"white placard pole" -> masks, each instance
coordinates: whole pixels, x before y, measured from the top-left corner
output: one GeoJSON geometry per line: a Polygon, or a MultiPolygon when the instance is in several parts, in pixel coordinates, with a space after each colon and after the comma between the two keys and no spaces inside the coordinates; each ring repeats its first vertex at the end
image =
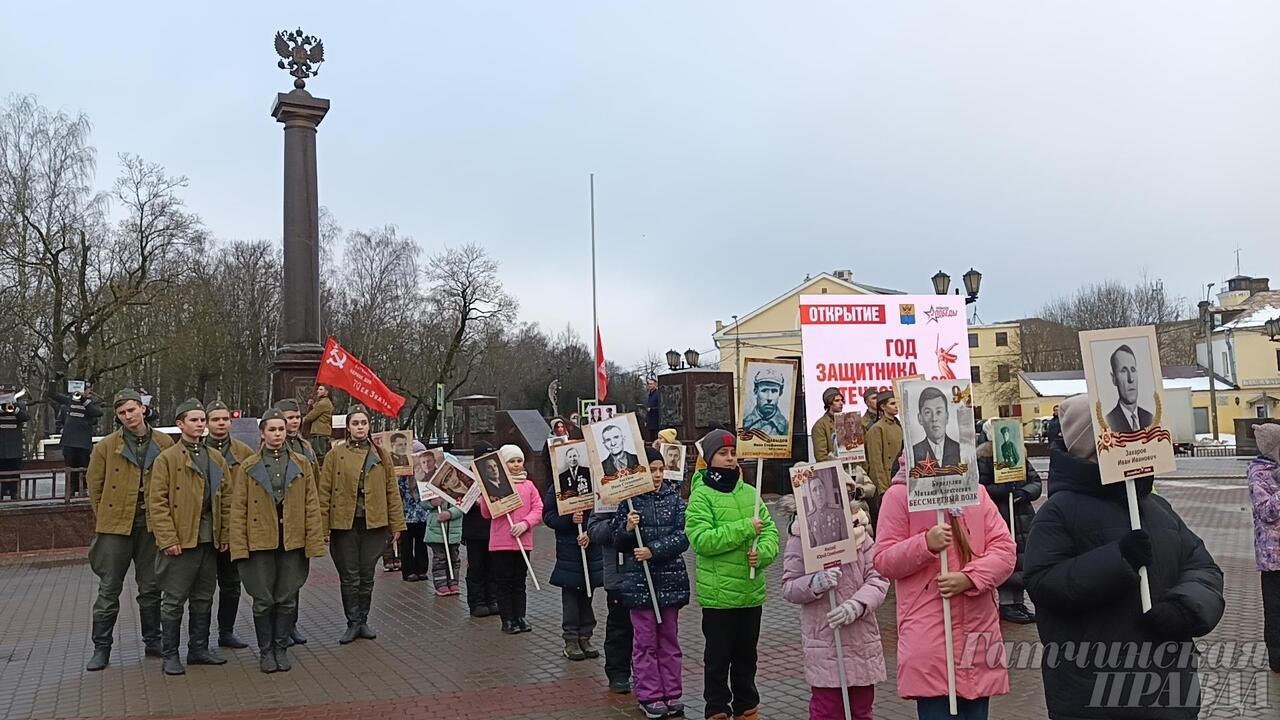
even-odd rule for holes
{"type": "MultiPolygon", "coordinates": [[[[514,538],[535,586],[535,590],[542,590],[535,574],[529,557],[520,538],[514,538]]],[[[505,516],[508,521],[509,527],[515,528],[509,513],[505,516]]]]}
{"type": "MultiPolygon", "coordinates": [[[[759,520],[762,501],[762,481],[763,459],[757,459],[756,463],[755,504],[754,517],[759,520]]],[[[757,549],[759,535],[758,531],[751,545],[752,552],[757,549]]],[[[756,566],[751,566],[749,574],[751,579],[755,580],[756,574],[756,566]]]]}
{"type": "MultiPolygon", "coordinates": [[[[843,703],[844,715],[845,720],[852,720],[850,703],[848,695],[848,683],[841,637],[841,627],[833,628],[837,658],[840,688],[843,703]]],[[[837,606],[834,589],[827,592],[830,608],[833,612],[837,606]]]]}
{"type": "MultiPolygon", "coordinates": [[[[655,614],[656,624],[662,624],[662,614],[659,605],[648,561],[646,559],[642,564],[652,603],[655,614]]],[[[638,524],[634,529],[638,548],[644,548],[641,532],[638,524]]],[[[634,513],[634,507],[631,499],[627,499],[629,513],[634,513]]]]}
{"type": "MultiPolygon", "coordinates": [[[[1138,505],[1137,491],[1133,479],[1125,480],[1131,530],[1141,529],[1141,522],[1138,505]]],[[[1152,606],[1147,567],[1143,566],[1138,569],[1140,584],[1140,596],[1143,613],[1150,611],[1152,606]]]]}
{"type": "MultiPolygon", "coordinates": [[[[954,642],[952,624],[950,598],[942,597],[943,607],[948,695],[950,715],[958,715],[956,695],[956,683],[954,653],[954,642]]],[[[948,574],[948,557],[950,545],[940,553],[941,567],[941,573],[944,575],[948,574]]],[[[936,510],[937,525],[945,524],[945,510],[936,510]]]]}
{"type": "Polygon", "coordinates": [[[448,526],[447,514],[442,510],[443,506],[437,511],[437,518],[442,531],[442,537],[446,561],[447,577],[452,583],[455,579],[452,568],[452,562],[449,550],[448,533],[448,526]]]}
{"type": "MultiPolygon", "coordinates": [[[[587,556],[587,552],[585,547],[579,546],[580,550],[586,586],[586,594],[588,598],[592,598],[592,589],[587,556]]],[[[578,533],[578,537],[581,538],[583,534],[583,529],[581,523],[576,524],[578,533]]]]}

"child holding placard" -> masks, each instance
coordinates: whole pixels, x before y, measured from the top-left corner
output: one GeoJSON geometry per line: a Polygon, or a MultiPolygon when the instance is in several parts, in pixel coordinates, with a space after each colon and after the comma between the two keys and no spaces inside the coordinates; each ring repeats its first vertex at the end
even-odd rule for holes
{"type": "MultiPolygon", "coordinates": [[[[514,634],[533,630],[526,620],[526,582],[527,570],[521,546],[526,554],[533,551],[533,538],[532,529],[542,521],[543,505],[537,488],[529,481],[524,468],[524,453],[517,445],[503,445],[498,451],[499,458],[505,466],[510,479],[521,500],[521,506],[490,524],[489,550],[495,581],[495,592],[502,621],[502,633],[514,634]]],[[[493,518],[485,502],[481,509],[486,518],[493,518]]]]}
{"type": "Polygon", "coordinates": [[[811,689],[810,720],[837,720],[844,717],[835,633],[840,632],[845,668],[845,680],[852,718],[856,720],[871,720],[876,684],[886,679],[882,642],[875,613],[887,597],[888,581],[873,568],[872,555],[873,542],[869,530],[869,518],[864,510],[856,509],[860,522],[854,523],[854,538],[858,552],[856,561],[810,574],[806,573],[802,540],[796,521],[796,498],[789,495],[779,501],[778,508],[782,515],[788,538],[784,556],[783,595],[786,600],[802,607],[801,630],[805,675],[811,689]],[[825,595],[835,591],[838,604],[831,611],[825,595]]]}
{"type": "Polygon", "coordinates": [[[902,698],[916,700],[919,719],[950,718],[943,599],[950,598],[953,638],[983,637],[988,651],[966,659],[961,641],[954,644],[958,717],[968,720],[986,720],[991,696],[1008,694],[1009,684],[999,616],[994,590],[1010,576],[1015,566],[1015,545],[996,507],[985,492],[979,492],[980,504],[944,512],[948,521],[938,524],[935,511],[908,511],[906,461],[900,459],[898,471],[883,498],[878,521],[874,551],[874,569],[895,583],[898,639],[897,666],[898,693],[902,698]],[[941,574],[940,554],[947,553],[949,573],[941,574]]]}
{"type": "Polygon", "coordinates": [[[425,539],[431,553],[431,575],[436,596],[448,596],[460,594],[459,580],[460,566],[460,548],[464,513],[457,507],[435,497],[428,499],[429,511],[426,518],[425,539]]]}
{"type": "Polygon", "coordinates": [[[619,588],[625,605],[629,609],[633,631],[633,652],[632,659],[636,697],[646,717],[653,719],[683,714],[682,655],[678,635],[678,613],[690,600],[690,590],[686,566],[682,556],[689,546],[685,531],[685,507],[676,482],[663,479],[665,464],[659,450],[646,448],[650,471],[654,481],[654,491],[630,499],[630,509],[621,506],[612,518],[613,545],[624,557],[619,588]],[[644,568],[645,562],[650,567],[647,577],[644,568]]]}
{"type": "Polygon", "coordinates": [[[580,511],[567,515],[561,515],[556,501],[556,481],[552,479],[543,498],[543,522],[555,532],[556,548],[556,560],[549,580],[552,585],[562,589],[562,638],[564,642],[563,656],[573,662],[600,657],[598,652],[590,642],[597,623],[588,588],[600,588],[603,584],[601,547],[591,544],[584,527],[590,516],[590,511],[580,511]]]}
{"type": "Polygon", "coordinates": [[[756,720],[760,698],[755,681],[760,624],[766,592],[764,569],[776,559],[779,548],[778,532],[766,508],[761,504],[757,517],[755,488],[741,481],[734,434],[714,429],[699,441],[700,454],[707,462],[706,470],[696,472],[690,484],[693,488],[686,512],[685,532],[696,555],[696,583],[699,602],[703,608],[702,628],[706,641],[704,655],[704,692],[706,718],[756,720]],[[758,571],[752,579],[751,567],[758,571]]]}

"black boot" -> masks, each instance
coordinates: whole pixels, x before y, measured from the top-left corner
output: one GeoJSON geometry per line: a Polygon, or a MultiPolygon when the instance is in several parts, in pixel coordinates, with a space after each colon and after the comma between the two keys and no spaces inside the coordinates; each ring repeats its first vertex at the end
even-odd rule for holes
{"type": "Polygon", "coordinates": [[[285,611],[277,610],[274,617],[275,655],[275,660],[278,671],[283,672],[289,672],[292,666],[288,653],[288,648],[291,644],[290,639],[296,623],[296,615],[285,611]]]}
{"type": "Polygon", "coordinates": [[[346,629],[339,640],[340,644],[349,644],[359,637],[360,620],[358,595],[356,589],[344,585],[340,589],[340,594],[346,621],[346,629]]]}
{"type": "Polygon", "coordinates": [[[249,646],[235,634],[233,629],[228,629],[219,631],[218,647],[238,649],[245,648],[249,646]]]}
{"type": "Polygon", "coordinates": [[[297,628],[295,622],[295,626],[291,629],[287,639],[289,645],[304,645],[308,642],[307,638],[303,636],[297,628]]]}
{"type": "Polygon", "coordinates": [[[274,629],[270,614],[254,615],[254,623],[256,639],[260,655],[260,670],[264,673],[273,673],[278,670],[274,652],[274,629]]]}
{"type": "Polygon", "coordinates": [[[226,659],[222,658],[217,652],[209,648],[209,639],[211,620],[211,615],[208,611],[201,614],[192,613],[189,635],[187,658],[187,665],[222,665],[227,663],[226,659]]]}
{"type": "Polygon", "coordinates": [[[376,639],[377,635],[368,623],[368,618],[371,602],[371,593],[360,596],[360,624],[357,632],[357,636],[364,639],[376,639]]]}
{"type": "Polygon", "coordinates": [[[98,671],[103,669],[109,664],[111,649],[114,621],[108,621],[95,618],[92,623],[92,629],[91,633],[94,645],[94,651],[86,667],[86,671],[98,671]]]}
{"type": "Polygon", "coordinates": [[[238,649],[249,647],[246,642],[236,636],[234,627],[238,609],[238,603],[240,595],[238,582],[233,588],[223,587],[220,592],[217,616],[217,622],[219,630],[218,647],[238,649]]]}
{"type": "Polygon", "coordinates": [[[161,645],[163,660],[163,672],[167,675],[182,675],[186,673],[179,655],[179,647],[181,635],[181,618],[162,621],[162,640],[161,645]]]}
{"type": "Polygon", "coordinates": [[[501,631],[505,634],[518,634],[520,631],[513,621],[505,619],[502,622],[501,631]]]}
{"type": "Polygon", "coordinates": [[[140,627],[145,650],[145,656],[154,657],[163,657],[160,609],[157,607],[153,609],[140,609],[140,627]]]}

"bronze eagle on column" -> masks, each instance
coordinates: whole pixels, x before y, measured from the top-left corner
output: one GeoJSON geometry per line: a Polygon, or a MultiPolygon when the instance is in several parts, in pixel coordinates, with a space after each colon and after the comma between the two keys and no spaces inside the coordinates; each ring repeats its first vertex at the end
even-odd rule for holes
{"type": "Polygon", "coordinates": [[[305,89],[305,78],[318,76],[320,62],[324,62],[324,50],[322,41],[316,37],[307,35],[300,29],[290,32],[281,31],[276,34],[274,41],[275,50],[282,59],[278,63],[279,69],[288,69],[290,74],[295,78],[294,85],[297,89],[305,89]]]}

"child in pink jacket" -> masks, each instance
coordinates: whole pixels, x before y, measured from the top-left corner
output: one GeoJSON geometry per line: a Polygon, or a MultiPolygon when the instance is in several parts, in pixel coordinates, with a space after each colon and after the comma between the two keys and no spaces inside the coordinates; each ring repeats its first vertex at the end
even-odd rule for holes
{"type": "MultiPolygon", "coordinates": [[[[506,467],[514,487],[521,499],[523,505],[507,515],[496,519],[490,525],[490,557],[503,633],[512,634],[532,631],[526,619],[526,566],[520,550],[521,545],[530,554],[533,549],[533,528],[542,521],[543,505],[537,487],[528,480],[524,467],[524,454],[516,445],[504,445],[497,452],[506,467]]],[[[486,501],[482,500],[481,512],[485,518],[492,518],[486,501]]]]}
{"type": "Polygon", "coordinates": [[[1013,573],[1017,551],[1006,525],[985,491],[979,493],[981,504],[943,513],[948,520],[938,525],[935,511],[907,512],[906,460],[899,461],[900,468],[882,500],[874,550],[874,568],[895,583],[898,632],[897,676],[899,696],[916,700],[919,720],[958,717],[967,720],[986,720],[990,696],[1008,694],[1009,684],[995,590],[1013,573]],[[950,597],[956,681],[958,716],[949,715],[942,597],[950,597]],[[939,555],[947,551],[949,573],[942,577],[939,555]]]}
{"type": "Polygon", "coordinates": [[[795,522],[795,496],[785,496],[779,503],[788,538],[784,556],[783,595],[786,600],[802,606],[801,629],[805,676],[811,688],[809,720],[839,720],[844,717],[841,685],[834,633],[839,631],[843,650],[848,695],[853,720],[871,720],[876,684],[886,679],[882,642],[875,613],[887,597],[888,583],[872,565],[873,541],[867,529],[870,520],[864,511],[856,509],[860,522],[854,526],[859,552],[855,562],[813,574],[805,574],[802,543],[795,522]],[[833,612],[827,594],[834,591],[837,605],[833,612]]]}

